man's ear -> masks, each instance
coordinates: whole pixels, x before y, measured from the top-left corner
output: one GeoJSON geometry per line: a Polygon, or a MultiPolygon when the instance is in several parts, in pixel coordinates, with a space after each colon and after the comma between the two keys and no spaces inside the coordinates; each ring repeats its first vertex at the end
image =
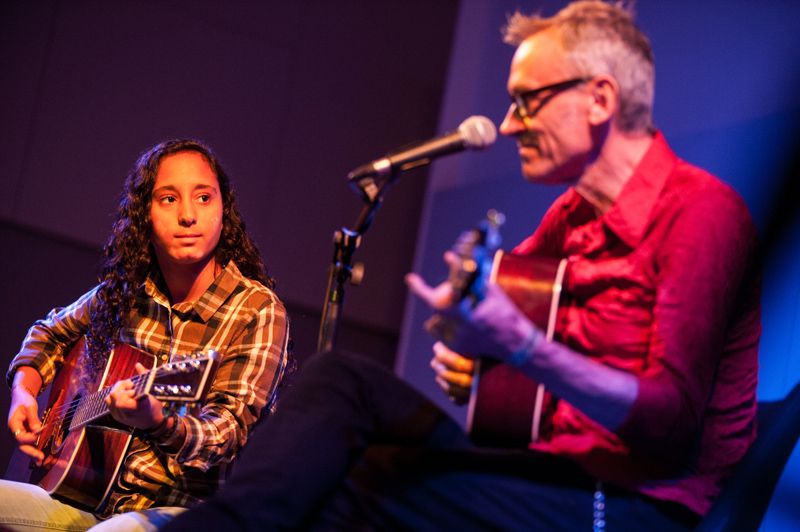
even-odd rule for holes
{"type": "Polygon", "coordinates": [[[591,125],[596,126],[609,122],[613,118],[619,107],[619,87],[616,81],[612,78],[608,76],[597,76],[590,81],[590,93],[592,101],[588,116],[591,125]]]}

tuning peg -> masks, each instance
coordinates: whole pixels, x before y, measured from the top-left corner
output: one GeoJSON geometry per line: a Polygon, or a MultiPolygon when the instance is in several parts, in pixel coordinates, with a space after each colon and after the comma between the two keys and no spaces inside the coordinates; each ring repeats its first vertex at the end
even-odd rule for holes
{"type": "Polygon", "coordinates": [[[504,224],[506,219],[505,215],[501,212],[494,209],[490,209],[485,216],[487,220],[493,227],[498,228],[504,224]]]}

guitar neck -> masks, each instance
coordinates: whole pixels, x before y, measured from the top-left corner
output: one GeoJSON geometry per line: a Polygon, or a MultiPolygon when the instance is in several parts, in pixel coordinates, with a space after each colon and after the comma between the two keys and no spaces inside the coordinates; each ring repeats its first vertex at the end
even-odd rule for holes
{"type": "MultiPolygon", "coordinates": [[[[152,394],[156,399],[169,404],[183,403],[192,404],[199,402],[210,387],[211,379],[220,361],[220,354],[210,349],[207,355],[186,357],[155,368],[146,373],[130,377],[133,384],[136,397],[146,394],[152,394]]],[[[79,429],[110,412],[106,402],[112,387],[105,387],[95,392],[76,399],[77,404],[71,404],[70,409],[74,408],[69,430],[79,429]]]]}
{"type": "MultiPolygon", "coordinates": [[[[112,387],[106,387],[94,393],[81,397],[76,406],[70,425],[70,431],[82,428],[94,421],[110,413],[106,400],[111,392],[112,387]]],[[[137,397],[148,392],[149,384],[152,380],[150,377],[158,370],[154,369],[148,373],[132,377],[131,380],[134,384],[134,388],[137,397]]]]}

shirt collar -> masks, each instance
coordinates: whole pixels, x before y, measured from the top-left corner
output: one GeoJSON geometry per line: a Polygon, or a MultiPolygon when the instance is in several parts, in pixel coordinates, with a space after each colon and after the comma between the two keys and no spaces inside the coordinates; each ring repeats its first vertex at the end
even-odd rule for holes
{"type": "Polygon", "coordinates": [[[151,297],[157,303],[178,313],[187,314],[193,311],[203,322],[207,322],[217,311],[233,292],[235,288],[243,277],[235,263],[230,261],[199,299],[193,302],[186,302],[171,306],[168,298],[160,286],[164,284],[161,274],[157,269],[146,278],[144,285],[145,293],[151,297]]]}
{"type": "Polygon", "coordinates": [[[144,292],[157,303],[162,306],[169,308],[170,304],[169,299],[163,289],[164,285],[164,281],[160,271],[158,268],[154,268],[147,276],[143,284],[144,292]]]}
{"type": "Polygon", "coordinates": [[[644,156],[635,169],[630,179],[625,185],[615,203],[601,218],[605,225],[624,242],[631,247],[635,247],[641,240],[644,235],[651,212],[663,188],[677,161],[677,157],[668,146],[661,132],[656,132],[651,144],[644,156]]]}

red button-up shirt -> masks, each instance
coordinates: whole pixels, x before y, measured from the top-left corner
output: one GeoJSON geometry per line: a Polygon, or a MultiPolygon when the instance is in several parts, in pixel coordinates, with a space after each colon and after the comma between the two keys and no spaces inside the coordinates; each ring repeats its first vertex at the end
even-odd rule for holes
{"type": "Polygon", "coordinates": [[[571,457],[592,475],[659,499],[677,502],[700,514],[707,512],[723,478],[747,450],[755,436],[757,356],[760,328],[758,276],[754,269],[755,230],[744,202],[732,189],[713,176],[677,158],[659,133],[612,208],[600,216],[573,188],[566,191],[547,212],[538,230],[513,251],[570,258],[563,302],[558,312],[557,339],[568,347],[607,365],[638,375],[638,396],[628,417],[613,433],[603,428],[564,401],[559,401],[552,416],[552,430],[543,440],[532,445],[535,449],[571,457]]]}

